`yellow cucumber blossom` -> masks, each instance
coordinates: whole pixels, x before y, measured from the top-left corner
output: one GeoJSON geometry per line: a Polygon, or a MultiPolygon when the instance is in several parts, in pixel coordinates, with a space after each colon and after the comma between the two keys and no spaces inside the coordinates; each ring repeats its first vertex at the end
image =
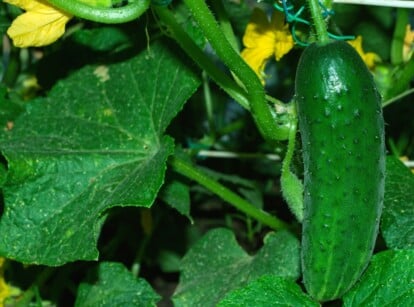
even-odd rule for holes
{"type": "Polygon", "coordinates": [[[410,59],[413,53],[414,49],[414,32],[411,28],[411,26],[409,23],[406,27],[406,31],[404,39],[403,54],[403,61],[406,62],[410,59]]]}
{"type": "Polygon", "coordinates": [[[15,306],[14,302],[18,299],[22,297],[22,292],[20,289],[9,284],[5,281],[4,274],[5,268],[6,258],[2,257],[0,257],[0,307],[7,306],[15,306]]]}
{"type": "Polygon", "coordinates": [[[12,23],[7,32],[13,41],[14,46],[22,48],[31,46],[38,47],[47,45],[53,43],[63,35],[65,31],[65,25],[73,16],[52,6],[47,1],[39,0],[2,0],[5,2],[17,6],[26,11],[26,12],[17,17],[12,23]]]}
{"type": "Polygon", "coordinates": [[[241,51],[241,56],[256,73],[264,84],[264,69],[267,62],[274,54],[276,61],[278,61],[293,48],[294,42],[288,27],[288,24],[285,24],[283,13],[275,10],[269,22],[265,12],[257,8],[254,8],[251,18],[246,28],[243,38],[243,44],[246,48],[241,51]]]}
{"type": "Polygon", "coordinates": [[[375,66],[376,62],[381,62],[381,58],[376,53],[370,52],[365,53],[362,47],[362,36],[358,36],[353,40],[348,42],[358,53],[361,57],[369,69],[373,69],[375,66]]]}
{"type": "Polygon", "coordinates": [[[9,297],[12,291],[11,290],[9,285],[5,282],[4,277],[4,264],[6,259],[2,257],[0,257],[0,306],[3,306],[4,304],[4,300],[8,297],[9,297]]]}

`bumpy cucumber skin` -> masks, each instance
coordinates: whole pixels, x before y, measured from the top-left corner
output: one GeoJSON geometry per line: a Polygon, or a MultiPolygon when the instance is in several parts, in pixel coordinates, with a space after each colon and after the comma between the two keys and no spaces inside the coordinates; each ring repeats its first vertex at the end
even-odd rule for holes
{"type": "Polygon", "coordinates": [[[327,301],[341,297],[357,280],[369,262],[376,240],[384,193],[385,161],[384,126],[381,105],[381,99],[370,72],[354,49],[345,42],[338,41],[322,45],[313,44],[306,48],[301,57],[298,65],[295,86],[297,107],[302,144],[304,167],[304,214],[302,238],[302,259],[303,281],[308,292],[318,301],[327,301]]]}

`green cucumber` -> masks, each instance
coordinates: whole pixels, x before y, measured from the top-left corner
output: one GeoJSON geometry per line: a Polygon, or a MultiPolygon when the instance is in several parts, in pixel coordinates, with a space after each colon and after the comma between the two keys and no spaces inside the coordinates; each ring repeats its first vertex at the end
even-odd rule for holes
{"type": "Polygon", "coordinates": [[[323,44],[314,43],[305,49],[299,61],[295,83],[295,96],[302,142],[304,169],[304,214],[302,234],[302,258],[303,280],[306,290],[318,301],[327,301],[341,297],[358,279],[366,267],[371,257],[377,235],[383,200],[385,169],[384,123],[381,106],[381,99],[370,72],[356,51],[347,43],[340,41],[323,44]]]}

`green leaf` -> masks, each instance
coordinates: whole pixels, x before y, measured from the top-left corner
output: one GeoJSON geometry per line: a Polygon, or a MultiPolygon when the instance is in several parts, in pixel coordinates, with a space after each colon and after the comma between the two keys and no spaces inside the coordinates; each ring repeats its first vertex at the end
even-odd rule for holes
{"type": "MultiPolygon", "coordinates": [[[[185,31],[201,49],[206,45],[206,39],[198,25],[195,21],[189,9],[185,4],[180,1],[175,1],[174,9],[173,12],[175,16],[176,21],[180,24],[185,31]]],[[[156,0],[156,2],[152,0],[152,3],[158,5],[167,5],[168,0],[156,0]]]]}
{"type": "Polygon", "coordinates": [[[256,306],[277,307],[296,306],[309,307],[313,306],[315,307],[320,306],[317,302],[313,301],[309,296],[305,294],[297,284],[292,281],[273,275],[265,275],[250,283],[245,287],[230,292],[216,307],[247,307],[256,306]]]}
{"type": "Polygon", "coordinates": [[[18,99],[11,94],[12,98],[9,97],[7,88],[4,84],[0,84],[0,126],[1,130],[11,130],[14,126],[14,121],[18,115],[24,111],[22,105],[18,99]]]}
{"type": "Polygon", "coordinates": [[[190,215],[190,190],[188,185],[184,181],[184,179],[177,175],[171,174],[166,176],[166,181],[159,194],[159,197],[170,206],[175,209],[181,214],[185,216],[192,222],[193,221],[190,215]]]}
{"type": "Polygon", "coordinates": [[[140,278],[138,279],[120,263],[110,262],[104,262],[99,265],[97,275],[97,280],[94,280],[92,284],[88,283],[81,283],[78,289],[75,307],[100,306],[148,306],[155,306],[160,297],[151,287],[146,280],[140,278]]]}
{"type": "Polygon", "coordinates": [[[122,50],[127,48],[131,46],[133,42],[126,31],[122,28],[118,26],[106,26],[97,28],[80,30],[75,32],[70,38],[73,42],[86,46],[95,51],[100,52],[112,52],[122,50]]]}
{"type": "Polygon", "coordinates": [[[246,27],[251,15],[251,8],[249,3],[245,1],[223,1],[224,6],[227,14],[231,20],[234,30],[240,37],[244,34],[246,27]]]}
{"type": "Polygon", "coordinates": [[[173,300],[176,306],[213,306],[223,298],[229,291],[245,285],[249,282],[265,274],[273,274],[295,280],[299,275],[299,241],[291,234],[284,231],[272,233],[265,237],[264,245],[255,256],[248,255],[238,244],[232,232],[226,229],[214,229],[207,233],[201,240],[197,242],[183,258],[181,266],[182,270],[180,278],[180,282],[174,295],[173,300]]]}
{"type": "Polygon", "coordinates": [[[395,251],[389,250],[378,254],[373,257],[370,265],[360,281],[345,295],[343,299],[345,307],[362,306],[412,306],[414,299],[414,250],[403,250],[395,251]]]}
{"type": "Polygon", "coordinates": [[[179,270],[181,257],[176,253],[172,251],[164,250],[162,251],[161,251],[157,260],[162,271],[164,272],[171,273],[178,272],[179,270]]]}
{"type": "Polygon", "coordinates": [[[5,209],[0,222],[0,252],[3,256],[23,262],[57,265],[76,260],[97,260],[96,242],[108,209],[115,206],[133,206],[150,207],[163,183],[167,157],[174,151],[172,138],[163,135],[166,128],[198,86],[199,80],[171,50],[171,46],[157,44],[128,61],[109,65],[87,66],[56,85],[46,98],[37,100],[29,105],[26,112],[16,121],[13,129],[5,133],[0,141],[0,147],[9,164],[9,175],[4,187],[5,209]]]}
{"type": "Polygon", "coordinates": [[[414,248],[414,176],[408,168],[400,161],[393,157],[387,157],[387,168],[385,184],[384,206],[381,224],[381,231],[386,243],[387,247],[394,249],[414,248]]]}
{"type": "Polygon", "coordinates": [[[390,54],[391,38],[389,32],[378,26],[378,24],[368,21],[362,20],[359,24],[354,27],[354,33],[363,37],[363,50],[366,52],[373,52],[379,55],[384,62],[388,61],[390,54]]]}

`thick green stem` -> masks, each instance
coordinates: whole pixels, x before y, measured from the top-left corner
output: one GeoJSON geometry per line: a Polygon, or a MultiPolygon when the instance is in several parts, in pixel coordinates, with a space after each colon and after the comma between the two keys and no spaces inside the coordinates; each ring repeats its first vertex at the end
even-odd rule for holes
{"type": "Polygon", "coordinates": [[[224,6],[222,1],[212,1],[212,5],[216,14],[219,24],[220,27],[222,31],[226,38],[233,47],[235,50],[239,50],[238,42],[233,30],[232,26],[227,13],[225,10],[224,6]]]}
{"type": "Polygon", "coordinates": [[[211,138],[215,139],[216,137],[215,119],[213,101],[211,93],[210,84],[209,85],[210,80],[207,75],[205,71],[204,70],[202,74],[203,84],[203,89],[205,104],[208,122],[209,130],[209,134],[211,138]]]}
{"type": "Polygon", "coordinates": [[[195,181],[211,191],[236,208],[241,211],[275,230],[288,228],[287,224],[266,212],[259,209],[239,196],[235,193],[224,186],[214,179],[208,176],[200,170],[195,167],[191,164],[175,156],[174,156],[169,159],[169,163],[173,168],[177,172],[195,181]]]}
{"type": "Polygon", "coordinates": [[[194,18],[200,27],[204,34],[219,57],[244,85],[247,91],[253,117],[263,137],[268,140],[278,140],[279,132],[275,124],[275,121],[269,107],[266,102],[264,89],[258,77],[254,72],[241,57],[226,38],[208,7],[205,1],[199,0],[184,0],[184,2],[190,10],[194,18]]]}
{"type": "MultiPolygon", "coordinates": [[[[20,50],[12,47],[8,55],[8,58],[5,62],[6,64],[6,69],[4,72],[3,78],[1,81],[9,87],[14,87],[15,83],[18,78],[20,71],[20,62],[19,58],[20,54],[20,50]]],[[[4,62],[4,57],[7,57],[6,53],[4,56],[3,54],[3,60],[4,62]]]]}
{"type": "Polygon", "coordinates": [[[36,293],[37,289],[41,288],[44,284],[51,276],[56,270],[52,267],[48,267],[43,270],[38,276],[35,281],[23,294],[13,306],[16,307],[23,307],[30,306],[33,299],[36,295],[36,293]]]}
{"type": "Polygon", "coordinates": [[[294,152],[295,148],[295,141],[297,130],[297,124],[296,122],[292,122],[292,126],[289,132],[287,149],[286,152],[284,159],[282,163],[282,173],[290,173],[290,167],[294,152]]]}
{"type": "Polygon", "coordinates": [[[387,95],[388,97],[392,97],[396,96],[400,94],[404,91],[408,89],[411,80],[413,79],[414,75],[414,57],[411,57],[411,58],[400,70],[396,72],[396,76],[392,77],[395,82],[394,86],[388,91],[387,95]]]}
{"type": "Polygon", "coordinates": [[[393,36],[391,47],[391,64],[396,65],[403,63],[403,54],[404,42],[406,27],[409,22],[409,9],[398,8],[397,11],[396,23],[394,31],[393,36]]]}
{"type": "Polygon", "coordinates": [[[124,23],[136,19],[144,13],[149,8],[150,0],[138,0],[130,1],[127,5],[117,8],[107,7],[94,7],[81,2],[79,2],[72,0],[46,0],[54,6],[64,11],[80,18],[102,23],[114,24],[117,23],[124,23]]]}
{"type": "Polygon", "coordinates": [[[326,44],[329,40],[326,23],[322,15],[322,13],[320,5],[318,0],[307,0],[314,25],[316,31],[317,37],[317,41],[322,44],[326,44]]]}
{"type": "Polygon", "coordinates": [[[233,80],[220,70],[212,61],[194,42],[191,38],[176,21],[174,16],[167,8],[163,7],[154,6],[153,9],[162,22],[166,25],[174,38],[185,51],[209,76],[211,78],[231,97],[243,106],[244,108],[249,109],[249,101],[246,92],[233,80]]]}

